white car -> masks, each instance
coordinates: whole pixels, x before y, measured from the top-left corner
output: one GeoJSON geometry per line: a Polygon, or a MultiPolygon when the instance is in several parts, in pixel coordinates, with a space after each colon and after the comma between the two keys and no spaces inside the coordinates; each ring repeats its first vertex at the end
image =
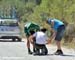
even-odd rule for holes
{"type": "Polygon", "coordinates": [[[0,19],[0,39],[12,39],[12,41],[21,41],[21,34],[20,29],[18,23],[19,22],[15,19],[0,19]]]}

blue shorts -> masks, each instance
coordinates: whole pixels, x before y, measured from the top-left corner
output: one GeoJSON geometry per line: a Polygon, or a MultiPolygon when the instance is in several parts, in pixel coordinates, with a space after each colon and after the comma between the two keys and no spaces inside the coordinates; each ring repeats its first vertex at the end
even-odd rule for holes
{"type": "Polygon", "coordinates": [[[65,28],[65,27],[66,26],[62,25],[58,27],[55,39],[57,41],[61,41],[64,34],[65,28]]]}

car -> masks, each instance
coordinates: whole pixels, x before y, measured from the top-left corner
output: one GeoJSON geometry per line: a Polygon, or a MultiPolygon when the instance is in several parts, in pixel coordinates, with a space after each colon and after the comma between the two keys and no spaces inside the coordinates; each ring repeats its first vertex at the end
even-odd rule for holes
{"type": "Polygon", "coordinates": [[[0,39],[12,39],[12,41],[21,41],[21,35],[20,26],[19,28],[18,20],[16,19],[0,19],[0,39]]]}

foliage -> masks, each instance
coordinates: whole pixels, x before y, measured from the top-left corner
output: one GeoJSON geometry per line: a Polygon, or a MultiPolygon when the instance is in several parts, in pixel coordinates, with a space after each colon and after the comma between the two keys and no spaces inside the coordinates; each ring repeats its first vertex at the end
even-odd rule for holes
{"type": "MultiPolygon", "coordinates": [[[[0,0],[0,11],[2,8],[2,11],[6,12],[4,13],[8,15],[10,12],[9,10],[11,9],[9,8],[14,6],[16,9],[17,16],[18,18],[21,22],[21,26],[23,27],[25,22],[29,21],[33,21],[40,25],[41,26],[45,26],[43,27],[49,28],[49,26],[43,21],[50,17],[51,18],[55,18],[66,21],[66,22],[71,23],[75,23],[75,6],[74,8],[75,4],[75,0],[37,0],[39,1],[35,0],[0,0]]],[[[0,13],[1,15],[2,13],[3,12],[0,13]]]]}

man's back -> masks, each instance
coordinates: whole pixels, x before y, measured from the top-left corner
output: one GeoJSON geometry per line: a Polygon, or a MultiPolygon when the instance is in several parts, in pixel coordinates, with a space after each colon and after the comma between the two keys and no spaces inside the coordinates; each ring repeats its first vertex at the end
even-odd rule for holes
{"type": "Polygon", "coordinates": [[[37,31],[34,35],[36,38],[36,43],[39,44],[46,44],[47,37],[45,33],[40,31],[38,33],[37,31]]]}

